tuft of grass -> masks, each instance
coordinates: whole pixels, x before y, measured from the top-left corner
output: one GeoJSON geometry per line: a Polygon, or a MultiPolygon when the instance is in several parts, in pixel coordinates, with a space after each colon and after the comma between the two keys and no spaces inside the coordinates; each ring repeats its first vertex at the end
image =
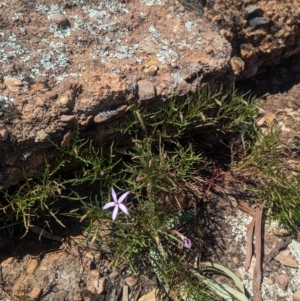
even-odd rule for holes
{"type": "Polygon", "coordinates": [[[51,160],[40,180],[28,181],[17,189],[15,193],[3,193],[7,203],[1,208],[3,213],[10,213],[11,221],[22,219],[27,230],[30,225],[37,222],[50,224],[54,220],[64,227],[60,218],[74,217],[79,219],[85,227],[90,244],[97,244],[114,252],[115,264],[121,262],[128,265],[138,274],[151,265],[165,293],[170,293],[171,289],[186,300],[213,300],[204,283],[190,273],[191,258],[197,255],[202,250],[192,243],[193,249],[184,249],[182,238],[188,239],[192,236],[190,222],[197,214],[197,208],[201,200],[192,193],[190,184],[195,177],[201,178],[202,174],[213,173],[215,166],[214,158],[210,157],[203,151],[202,144],[213,144],[231,136],[237,140],[253,142],[257,131],[255,124],[256,104],[254,99],[245,100],[234,91],[225,95],[221,92],[213,94],[206,90],[200,90],[196,95],[183,98],[173,97],[163,103],[156,101],[150,104],[142,104],[131,103],[129,110],[116,130],[116,139],[97,149],[91,141],[81,139],[78,131],[72,143],[65,149],[57,148],[57,156],[51,160]],[[115,222],[111,221],[111,211],[102,209],[104,204],[111,201],[111,190],[113,186],[118,193],[126,191],[131,192],[125,203],[129,211],[129,216],[120,212],[115,222]]]}
{"type": "Polygon", "coordinates": [[[258,201],[265,202],[267,208],[269,208],[268,213],[270,218],[276,220],[278,224],[295,232],[299,226],[300,214],[300,192],[299,179],[300,181],[299,166],[293,163],[293,158],[296,157],[296,162],[299,155],[298,152],[299,140],[296,134],[287,133],[283,133],[279,127],[273,126],[267,131],[259,134],[255,144],[251,146],[249,144],[246,146],[248,155],[246,156],[232,168],[233,172],[249,183],[248,188],[256,192],[258,201]]]}

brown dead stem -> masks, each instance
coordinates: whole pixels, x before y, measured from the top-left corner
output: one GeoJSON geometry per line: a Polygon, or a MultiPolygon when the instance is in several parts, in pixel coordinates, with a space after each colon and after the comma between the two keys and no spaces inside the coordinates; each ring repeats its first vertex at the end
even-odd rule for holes
{"type": "Polygon", "coordinates": [[[261,265],[262,261],[262,236],[261,232],[262,226],[262,218],[264,203],[256,208],[254,211],[250,206],[242,201],[238,206],[240,210],[252,216],[253,218],[247,229],[247,246],[244,266],[246,271],[249,269],[253,251],[252,245],[253,243],[253,233],[255,236],[255,251],[256,259],[255,266],[253,274],[253,301],[263,301],[260,292],[260,288],[262,277],[262,269],[261,265]]]}

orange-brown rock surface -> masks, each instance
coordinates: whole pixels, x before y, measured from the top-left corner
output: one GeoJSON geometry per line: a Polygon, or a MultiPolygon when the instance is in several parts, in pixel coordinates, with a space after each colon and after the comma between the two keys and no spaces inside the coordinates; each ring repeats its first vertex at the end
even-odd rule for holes
{"type": "Polygon", "coordinates": [[[21,179],[34,176],[38,170],[42,170],[44,151],[51,146],[50,140],[65,148],[72,138],[78,122],[83,130],[92,126],[95,130],[91,136],[100,142],[113,135],[113,130],[104,128],[103,124],[125,114],[128,100],[139,101],[150,101],[155,98],[164,99],[176,92],[182,95],[195,90],[199,82],[217,86],[227,78],[229,83],[231,72],[229,62],[232,49],[229,43],[213,27],[207,20],[187,11],[178,1],[142,0],[119,1],[115,0],[72,0],[68,1],[56,0],[38,0],[29,2],[21,0],[0,2],[0,155],[0,183],[3,188],[16,183],[21,179]]]}
{"type": "Polygon", "coordinates": [[[300,51],[300,6],[298,0],[284,0],[286,1],[275,0],[180,0],[185,7],[190,10],[195,12],[199,15],[204,16],[217,27],[220,32],[231,44],[233,48],[233,54],[234,59],[231,64],[234,70],[237,79],[245,79],[254,76],[257,72],[259,67],[262,66],[278,64],[284,59],[300,51]]]}

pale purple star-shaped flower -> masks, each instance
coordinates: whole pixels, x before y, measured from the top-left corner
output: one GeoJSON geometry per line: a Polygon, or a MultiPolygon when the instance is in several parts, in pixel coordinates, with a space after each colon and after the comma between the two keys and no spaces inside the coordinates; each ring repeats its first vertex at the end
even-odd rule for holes
{"type": "Polygon", "coordinates": [[[114,222],[117,216],[119,208],[120,209],[127,215],[129,215],[129,213],[125,205],[123,204],[122,203],[128,195],[130,193],[129,191],[124,193],[118,198],[117,197],[116,193],[113,187],[111,192],[113,200],[113,202],[110,202],[103,206],[103,209],[107,209],[111,207],[115,207],[113,211],[112,218],[112,219],[114,222]]]}
{"type": "Polygon", "coordinates": [[[190,249],[192,245],[191,240],[189,239],[178,231],[174,230],[173,231],[174,233],[179,236],[182,240],[183,246],[186,248],[190,249]]]}

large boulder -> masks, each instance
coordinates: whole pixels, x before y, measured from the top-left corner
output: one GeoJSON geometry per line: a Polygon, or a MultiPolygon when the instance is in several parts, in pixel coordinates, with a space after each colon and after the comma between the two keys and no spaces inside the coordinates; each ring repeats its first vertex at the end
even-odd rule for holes
{"type": "Polygon", "coordinates": [[[35,177],[37,173],[43,171],[45,154],[52,146],[51,141],[65,148],[72,138],[78,125],[82,132],[88,133],[100,143],[113,136],[113,129],[106,124],[125,114],[128,100],[144,102],[149,102],[155,98],[163,100],[175,93],[182,95],[195,92],[199,84],[208,85],[212,88],[233,80],[232,72],[230,67],[231,47],[229,43],[207,19],[185,10],[184,6],[177,1],[143,0],[118,1],[114,0],[37,0],[32,1],[16,0],[0,3],[0,165],[0,187],[7,187],[27,178],[35,177]]]}

